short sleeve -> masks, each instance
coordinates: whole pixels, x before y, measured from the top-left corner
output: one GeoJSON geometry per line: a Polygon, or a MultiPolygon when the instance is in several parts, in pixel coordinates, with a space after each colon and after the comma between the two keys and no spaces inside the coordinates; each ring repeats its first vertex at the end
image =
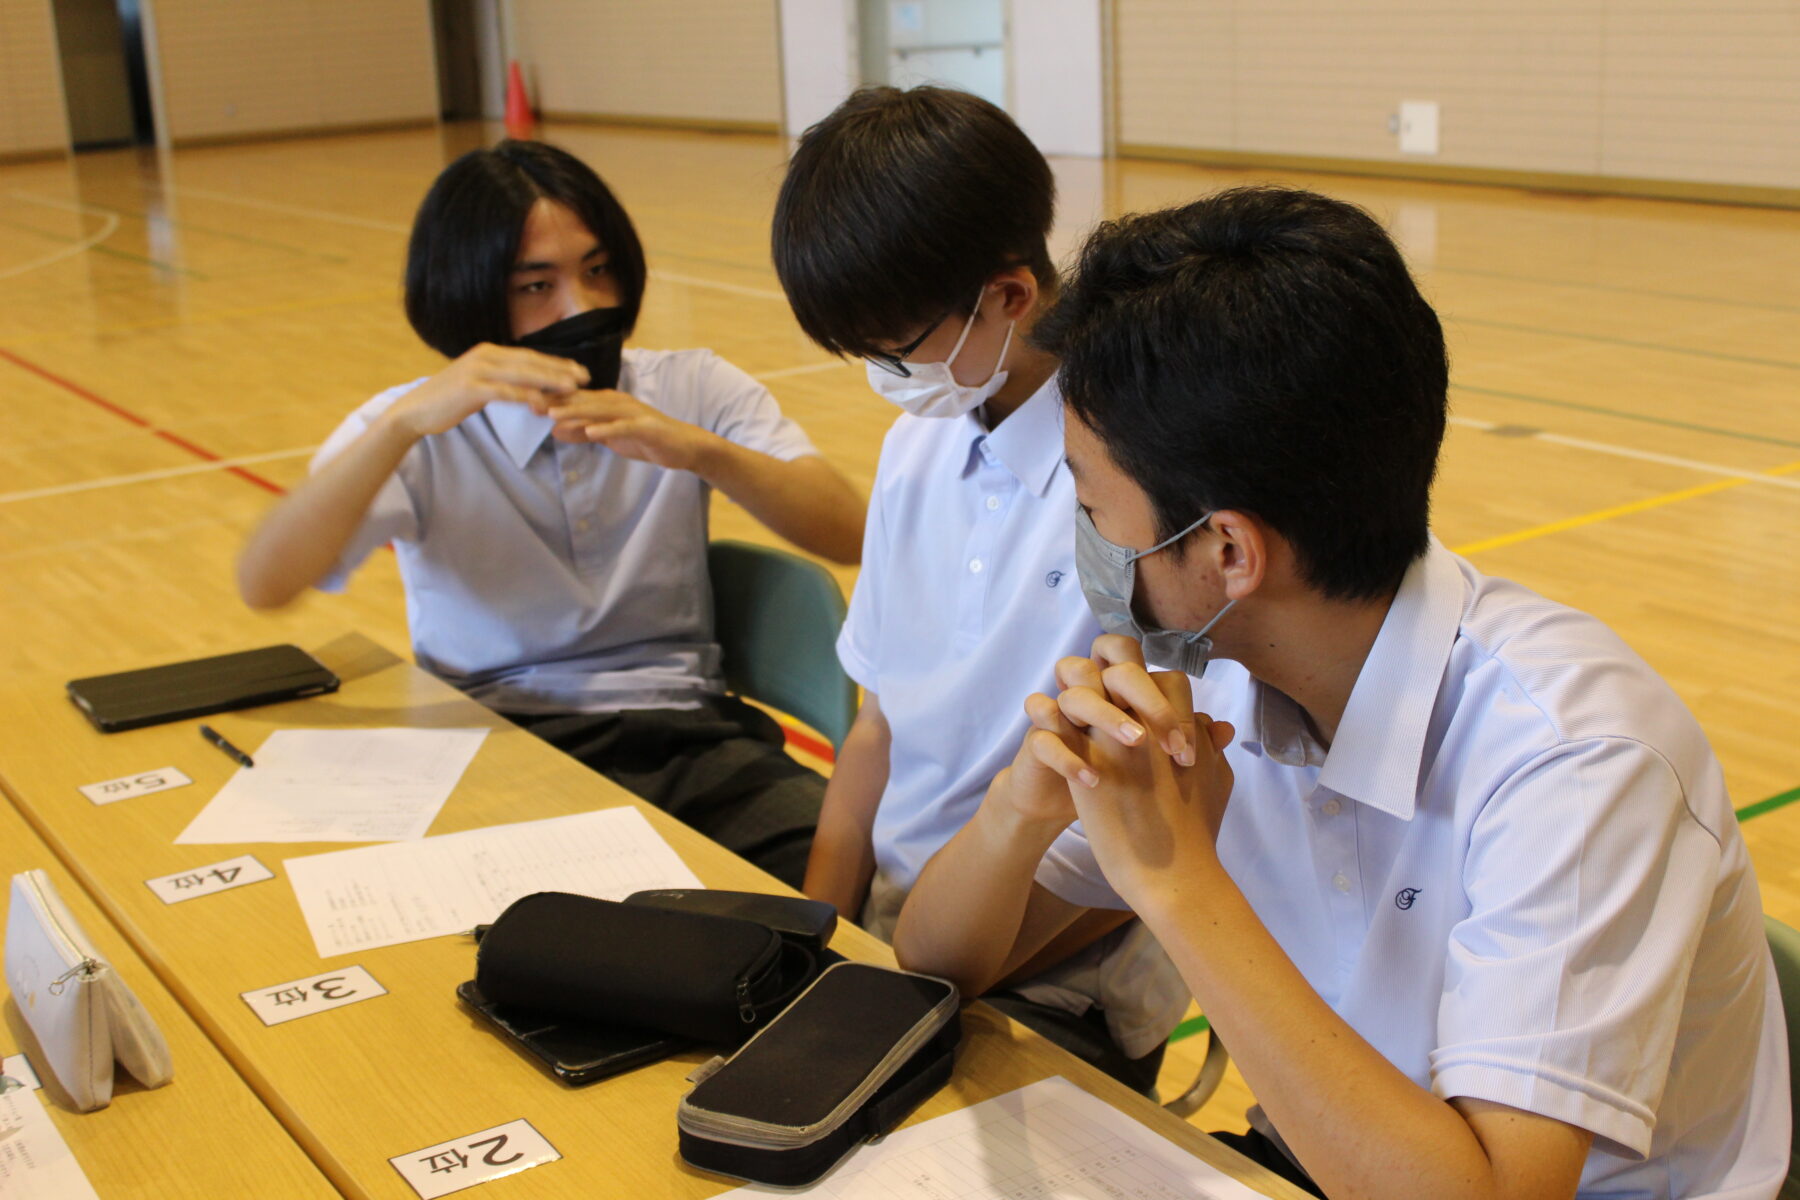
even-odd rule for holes
{"type": "Polygon", "coordinates": [[[846,673],[864,690],[880,696],[881,688],[877,667],[880,638],[882,593],[884,589],[888,550],[884,514],[882,481],[878,473],[865,522],[860,571],[854,585],[846,617],[836,643],[838,658],[846,673]]]}
{"type": "Polygon", "coordinates": [[[784,416],[771,391],[739,368],[707,351],[699,364],[700,385],[706,402],[698,423],[710,431],[742,447],[785,461],[819,454],[799,424],[784,416]]]}
{"type": "Polygon", "coordinates": [[[1452,929],[1431,1066],[1435,1095],[1492,1100],[1590,1130],[1632,1158],[1646,1155],[1670,1066],[1688,977],[1720,872],[1719,843],[1690,813],[1679,778],[1665,759],[1640,742],[1610,737],[1559,746],[1527,764],[1494,792],[1472,826],[1463,882],[1472,912],[1452,929]]]}
{"type": "MultiPolygon", "coordinates": [[[[417,476],[423,469],[421,448],[415,445],[399,468],[386,479],[372,502],[365,517],[328,573],[314,585],[318,590],[335,593],[344,591],[350,576],[374,550],[393,540],[416,541],[422,536],[421,507],[415,494],[416,482],[409,487],[408,476],[417,476]]],[[[392,404],[422,380],[381,393],[350,415],[319,448],[312,460],[308,471],[315,474],[365,433],[392,404]]]]}
{"type": "Polygon", "coordinates": [[[1035,881],[1068,903],[1090,908],[1125,910],[1130,908],[1106,880],[1094,856],[1081,824],[1077,821],[1061,833],[1042,859],[1035,873],[1035,881]]]}

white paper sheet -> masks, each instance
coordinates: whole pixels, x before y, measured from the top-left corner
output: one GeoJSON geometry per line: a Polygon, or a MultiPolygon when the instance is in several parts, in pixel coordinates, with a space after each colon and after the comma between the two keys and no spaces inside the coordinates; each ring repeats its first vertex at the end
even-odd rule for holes
{"type": "MultiPolygon", "coordinates": [[[[1053,1077],[893,1134],[880,1142],[860,1147],[825,1180],[807,1190],[811,1197],[904,1200],[1254,1200],[1260,1195],[1061,1077],[1053,1077]]],[[[717,1198],[793,1194],[787,1190],[759,1187],[738,1188],[717,1198]]]]}
{"type": "Polygon", "coordinates": [[[256,766],[239,769],[175,841],[179,844],[230,844],[264,842],[387,841],[422,838],[487,735],[486,729],[378,729],[278,730],[251,754],[256,766]]]}
{"type": "Polygon", "coordinates": [[[34,1089],[15,1089],[0,1095],[0,1195],[9,1200],[100,1200],[34,1089]]]}
{"type": "Polygon", "coordinates": [[[621,807],[556,818],[497,826],[423,839],[287,859],[287,874],[322,958],[463,931],[493,920],[513,900],[533,892],[555,890],[615,900],[642,889],[703,886],[638,810],[621,807]]]}

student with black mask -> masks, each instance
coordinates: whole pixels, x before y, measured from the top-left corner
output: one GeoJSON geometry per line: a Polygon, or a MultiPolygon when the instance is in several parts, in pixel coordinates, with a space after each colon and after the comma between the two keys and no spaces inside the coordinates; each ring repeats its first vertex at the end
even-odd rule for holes
{"type": "Polygon", "coordinates": [[[416,216],[406,267],[406,314],[423,341],[453,361],[436,374],[383,392],[352,413],[319,451],[310,477],[274,508],[246,543],[239,562],[240,591],[253,608],[281,607],[310,586],[335,592],[373,549],[392,541],[405,585],[415,654],[420,665],[793,885],[800,884],[825,782],[784,754],[782,732],[765,713],[724,694],[706,570],[708,501],[716,487],[796,546],[842,562],[856,561],[865,505],[760,384],[709,351],[624,349],[647,285],[643,250],[627,214],[595,172],[568,153],[543,143],[509,141],[461,156],[439,175],[416,216]]]}

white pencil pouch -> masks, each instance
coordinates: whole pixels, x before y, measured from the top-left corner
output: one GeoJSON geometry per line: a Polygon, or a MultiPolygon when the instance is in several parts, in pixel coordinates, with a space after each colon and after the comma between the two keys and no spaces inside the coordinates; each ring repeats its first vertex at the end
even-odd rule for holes
{"type": "Polygon", "coordinates": [[[14,1001],[36,1038],[47,1067],[80,1112],[108,1105],[112,1094],[115,1061],[146,1087],[160,1087],[172,1079],[172,1066],[166,1041],[136,996],[90,942],[43,870],[31,870],[13,876],[4,951],[5,977],[14,1001]]]}

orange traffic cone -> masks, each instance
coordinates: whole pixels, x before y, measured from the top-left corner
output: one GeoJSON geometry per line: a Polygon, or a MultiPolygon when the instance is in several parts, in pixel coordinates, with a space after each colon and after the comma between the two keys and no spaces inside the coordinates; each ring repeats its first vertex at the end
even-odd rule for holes
{"type": "Polygon", "coordinates": [[[514,59],[510,64],[505,110],[505,127],[508,137],[522,139],[531,138],[535,132],[535,118],[528,99],[520,67],[514,59]]]}

